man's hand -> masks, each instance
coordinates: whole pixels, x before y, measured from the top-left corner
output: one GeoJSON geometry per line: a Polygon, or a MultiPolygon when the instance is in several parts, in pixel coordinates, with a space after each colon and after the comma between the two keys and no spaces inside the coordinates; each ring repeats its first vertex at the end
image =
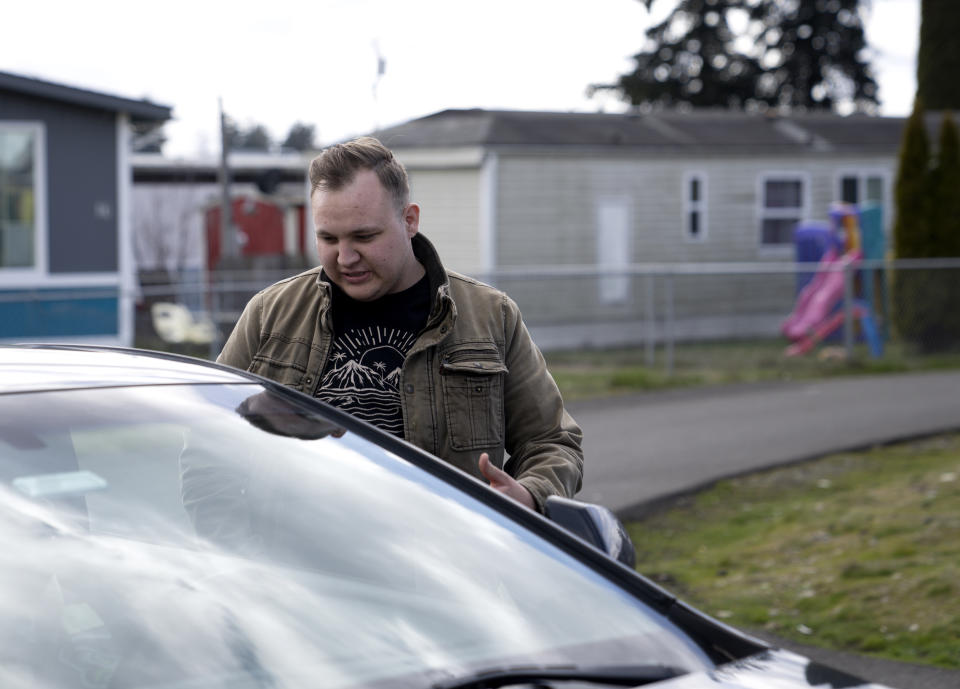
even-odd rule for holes
{"type": "Polygon", "coordinates": [[[526,488],[507,473],[492,464],[487,453],[482,453],[479,458],[478,465],[481,474],[490,484],[492,488],[514,499],[530,509],[535,509],[535,504],[532,496],[526,488]]]}

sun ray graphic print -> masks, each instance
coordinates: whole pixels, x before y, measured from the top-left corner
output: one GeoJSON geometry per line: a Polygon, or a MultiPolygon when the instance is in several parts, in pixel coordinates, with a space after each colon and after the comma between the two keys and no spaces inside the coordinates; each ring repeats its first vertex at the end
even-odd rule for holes
{"type": "Polygon", "coordinates": [[[373,326],[348,331],[334,340],[329,362],[317,394],[318,398],[398,436],[403,437],[403,425],[399,394],[400,374],[406,355],[416,338],[415,333],[399,329],[373,326]]]}

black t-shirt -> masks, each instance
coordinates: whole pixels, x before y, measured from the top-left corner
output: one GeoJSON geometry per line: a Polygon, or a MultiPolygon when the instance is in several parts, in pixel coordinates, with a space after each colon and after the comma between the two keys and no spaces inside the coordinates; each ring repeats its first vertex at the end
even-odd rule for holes
{"type": "Polygon", "coordinates": [[[427,275],[408,289],[366,303],[352,299],[336,285],[332,285],[332,311],[334,334],[331,350],[317,394],[318,398],[398,436],[403,438],[403,423],[399,392],[400,373],[407,354],[426,323],[430,307],[430,289],[427,275]]]}

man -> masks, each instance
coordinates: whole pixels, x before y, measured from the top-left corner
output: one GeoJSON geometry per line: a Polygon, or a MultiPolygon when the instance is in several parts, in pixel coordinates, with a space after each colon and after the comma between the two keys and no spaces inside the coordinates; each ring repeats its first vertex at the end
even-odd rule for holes
{"type": "Polygon", "coordinates": [[[563,408],[560,394],[522,320],[516,304],[500,291],[444,268],[432,244],[418,232],[420,207],[410,202],[407,175],[401,163],[376,139],[366,137],[327,148],[310,165],[311,206],[321,266],[267,287],[249,302],[217,361],[268,377],[324,400],[401,437],[476,476],[530,508],[540,510],[549,494],[571,496],[580,488],[582,472],[581,430],[563,408]]]}

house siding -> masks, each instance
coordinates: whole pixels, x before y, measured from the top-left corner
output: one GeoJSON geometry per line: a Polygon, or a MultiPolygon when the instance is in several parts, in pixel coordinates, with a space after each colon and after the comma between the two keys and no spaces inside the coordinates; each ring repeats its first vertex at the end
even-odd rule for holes
{"type": "Polygon", "coordinates": [[[0,99],[0,119],[44,123],[46,140],[48,259],[49,274],[116,272],[119,268],[118,239],[117,156],[116,113],[91,109],[18,94],[4,93],[0,99]]]}
{"type": "MultiPolygon", "coordinates": [[[[593,265],[597,262],[596,206],[605,199],[630,199],[632,263],[731,262],[780,261],[793,259],[793,245],[773,247],[760,245],[759,189],[761,180],[772,172],[796,175],[804,180],[805,220],[827,220],[831,203],[839,198],[837,170],[883,170],[888,178],[887,199],[895,162],[888,156],[819,156],[815,158],[664,158],[626,159],[622,157],[510,156],[501,153],[498,185],[497,258],[499,266],[593,265]],[[684,183],[693,172],[706,179],[705,216],[710,229],[704,241],[688,242],[684,229],[684,183]]],[[[773,324],[778,314],[788,313],[795,297],[795,278],[791,275],[730,275],[679,276],[655,279],[632,278],[627,299],[615,304],[602,303],[597,277],[554,279],[545,290],[543,279],[511,278],[497,282],[519,302],[529,322],[555,324],[583,321],[612,322],[639,317],[649,305],[661,313],[669,290],[676,319],[718,316],[725,308],[732,315],[764,317],[773,324]]]]}
{"type": "Polygon", "coordinates": [[[106,338],[109,342],[118,336],[121,317],[119,306],[121,296],[118,287],[101,287],[72,287],[68,289],[0,290],[0,340],[19,341],[33,339],[56,340],[86,337],[106,338]]]}
{"type": "Polygon", "coordinates": [[[480,221],[480,168],[418,170],[414,168],[409,169],[412,200],[421,206],[420,229],[435,245],[447,268],[466,274],[479,275],[484,271],[480,221]]]}
{"type": "Polygon", "coordinates": [[[589,264],[596,262],[595,227],[595,205],[603,197],[627,197],[633,201],[633,262],[721,262],[792,258],[792,248],[772,249],[760,245],[758,182],[767,173],[795,173],[806,180],[805,194],[809,202],[806,219],[827,220],[830,204],[838,198],[838,170],[862,170],[885,171],[888,181],[893,178],[895,161],[889,156],[794,158],[647,158],[635,161],[618,158],[524,157],[501,155],[499,176],[497,228],[498,266],[589,264]],[[706,178],[706,217],[711,231],[702,243],[685,240],[683,220],[685,181],[692,171],[706,178]]]}
{"type": "MultiPolygon", "coordinates": [[[[796,281],[791,269],[778,264],[794,259],[790,231],[794,220],[828,221],[832,202],[839,200],[841,175],[856,173],[861,194],[879,173],[884,181],[884,223],[889,232],[893,213],[892,190],[902,119],[819,115],[784,117],[710,112],[615,115],[510,111],[449,110],[384,131],[381,141],[398,148],[409,169],[449,169],[472,166],[481,169],[480,196],[482,279],[489,279],[516,298],[532,331],[560,346],[649,341],[663,337],[702,338],[773,335],[796,299],[796,281]],[[779,173],[803,180],[801,208],[762,209],[763,180],[779,173]],[[782,221],[768,224],[768,236],[783,242],[763,244],[762,218],[782,221]],[[700,199],[691,201],[689,180],[699,180],[700,199]],[[697,212],[697,231],[690,231],[690,211],[697,212]]],[[[468,219],[456,215],[464,208],[446,208],[450,223],[435,217],[422,225],[446,255],[456,255],[456,246],[474,246],[451,232],[450,225],[467,226],[468,219]]],[[[419,193],[424,197],[435,178],[423,178],[419,193]]],[[[782,187],[782,201],[788,203],[790,188],[782,187]]],[[[470,262],[457,266],[471,273],[470,262]]]]}

